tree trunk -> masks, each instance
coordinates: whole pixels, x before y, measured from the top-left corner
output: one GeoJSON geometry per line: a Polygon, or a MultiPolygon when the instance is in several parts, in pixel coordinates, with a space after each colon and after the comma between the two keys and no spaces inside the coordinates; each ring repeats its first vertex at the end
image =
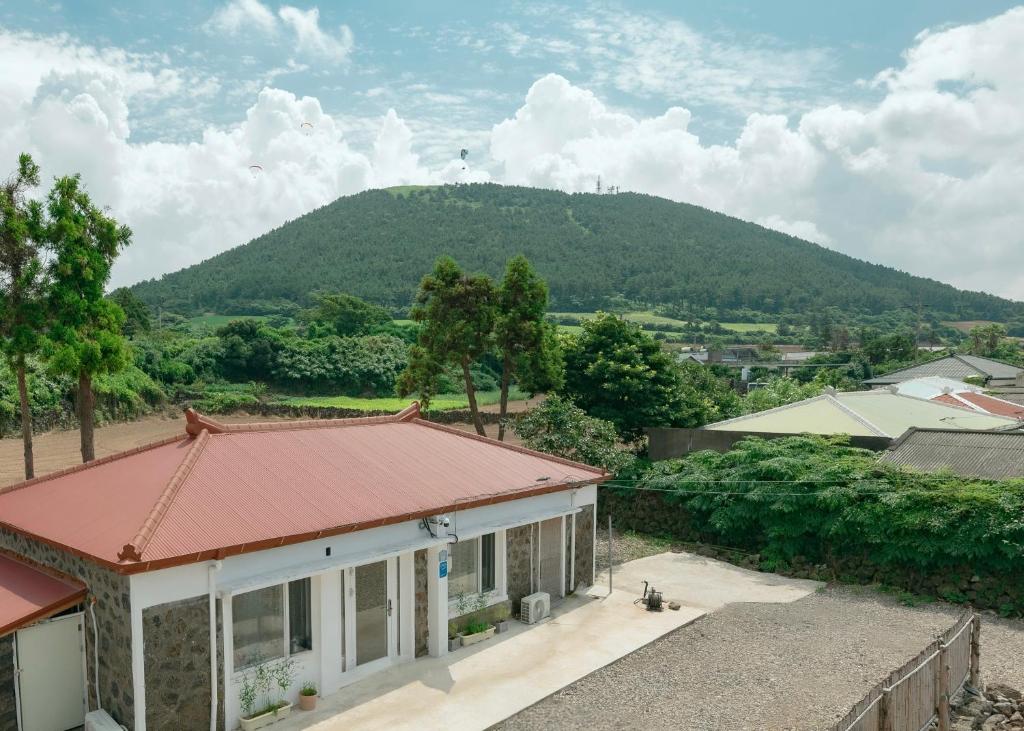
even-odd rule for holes
{"type": "Polygon", "coordinates": [[[80,428],[81,452],[83,464],[95,460],[94,439],[94,403],[91,385],[91,375],[84,371],[79,372],[78,405],[80,428]]]}
{"type": "Polygon", "coordinates": [[[505,353],[503,360],[503,367],[501,380],[500,393],[498,440],[503,442],[505,433],[508,401],[508,395],[510,383],[512,366],[512,360],[509,354],[505,353]]]}
{"type": "Polygon", "coordinates": [[[475,390],[470,371],[470,367],[468,359],[463,359],[462,366],[468,402],[476,432],[482,436],[486,436],[486,432],[477,405],[475,390]]]}
{"type": "Polygon", "coordinates": [[[26,479],[32,479],[34,475],[33,438],[32,427],[32,418],[27,387],[25,359],[25,355],[19,355],[16,364],[17,377],[20,405],[22,434],[24,449],[24,467],[26,479]]]}

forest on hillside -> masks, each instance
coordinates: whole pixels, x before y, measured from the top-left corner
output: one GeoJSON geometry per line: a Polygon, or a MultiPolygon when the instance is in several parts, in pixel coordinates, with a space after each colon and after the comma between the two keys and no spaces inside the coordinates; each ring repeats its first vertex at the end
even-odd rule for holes
{"type": "Polygon", "coordinates": [[[622,299],[653,305],[669,305],[698,316],[707,309],[744,310],[776,315],[835,308],[850,314],[875,315],[896,310],[913,311],[953,320],[981,319],[1006,321],[1024,316],[1024,305],[982,293],[965,292],[941,283],[858,260],[799,239],[695,206],[639,194],[572,194],[531,188],[478,184],[369,191],[337,200],[249,242],[184,270],[136,285],[132,291],[155,310],[191,315],[209,312],[229,314],[286,314],[310,304],[312,292],[346,291],[402,314],[410,305],[420,279],[439,255],[451,255],[468,270],[497,275],[511,255],[524,253],[550,285],[552,310],[594,311],[622,299]]]}

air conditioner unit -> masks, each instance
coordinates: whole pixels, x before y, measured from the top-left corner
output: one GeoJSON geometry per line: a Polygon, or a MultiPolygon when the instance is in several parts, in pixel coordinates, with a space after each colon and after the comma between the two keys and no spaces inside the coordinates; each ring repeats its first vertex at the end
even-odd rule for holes
{"type": "Polygon", "coordinates": [[[524,597],[521,601],[520,610],[520,620],[527,624],[533,624],[550,615],[550,595],[545,592],[538,592],[524,597]]]}
{"type": "Polygon", "coordinates": [[[97,710],[88,713],[85,718],[84,731],[124,731],[125,727],[119,724],[104,710],[97,710]]]}

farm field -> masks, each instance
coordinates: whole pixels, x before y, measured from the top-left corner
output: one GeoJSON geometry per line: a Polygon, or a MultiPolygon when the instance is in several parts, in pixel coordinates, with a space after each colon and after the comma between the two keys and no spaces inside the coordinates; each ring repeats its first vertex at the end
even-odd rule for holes
{"type": "Polygon", "coordinates": [[[190,318],[187,322],[190,330],[195,331],[216,329],[236,320],[267,320],[271,316],[265,315],[233,315],[206,314],[190,318]]]}
{"type": "Polygon", "coordinates": [[[967,333],[976,326],[984,326],[992,324],[1001,324],[990,320],[970,320],[966,321],[943,321],[942,324],[949,327],[952,327],[962,332],[967,333]]]}

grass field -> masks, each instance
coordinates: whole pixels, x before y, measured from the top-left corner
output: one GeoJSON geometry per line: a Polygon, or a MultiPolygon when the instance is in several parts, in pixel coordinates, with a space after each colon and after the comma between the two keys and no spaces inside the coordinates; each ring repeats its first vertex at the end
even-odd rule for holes
{"type": "MultiPolygon", "coordinates": [[[[408,406],[414,398],[410,397],[402,398],[395,397],[375,398],[366,398],[346,396],[305,396],[301,397],[285,397],[280,399],[281,403],[298,406],[329,407],[390,412],[396,412],[408,406]]],[[[468,401],[465,394],[441,394],[431,399],[430,410],[443,411],[468,408],[468,401]]],[[[494,390],[477,392],[478,406],[487,406],[498,403],[501,392],[494,390]]],[[[526,399],[527,395],[512,387],[509,394],[510,401],[521,401],[526,399]]]]}
{"type": "Polygon", "coordinates": [[[972,320],[970,321],[945,321],[941,323],[946,326],[952,327],[962,332],[967,333],[976,326],[983,326],[993,324],[998,324],[993,321],[981,320],[972,320]]]}
{"type": "MultiPolygon", "coordinates": [[[[660,327],[659,330],[670,336],[682,337],[681,332],[686,326],[685,321],[658,315],[649,310],[624,313],[623,317],[627,320],[643,325],[656,326],[664,326],[664,330],[660,327]]],[[[746,333],[760,331],[772,333],[777,332],[777,325],[773,323],[721,323],[722,327],[728,330],[739,333],[746,333]]],[[[549,315],[556,318],[563,317],[585,320],[593,318],[596,313],[588,312],[553,312],[549,315]]],[[[579,326],[559,324],[559,329],[566,332],[578,332],[579,326]]]]}

